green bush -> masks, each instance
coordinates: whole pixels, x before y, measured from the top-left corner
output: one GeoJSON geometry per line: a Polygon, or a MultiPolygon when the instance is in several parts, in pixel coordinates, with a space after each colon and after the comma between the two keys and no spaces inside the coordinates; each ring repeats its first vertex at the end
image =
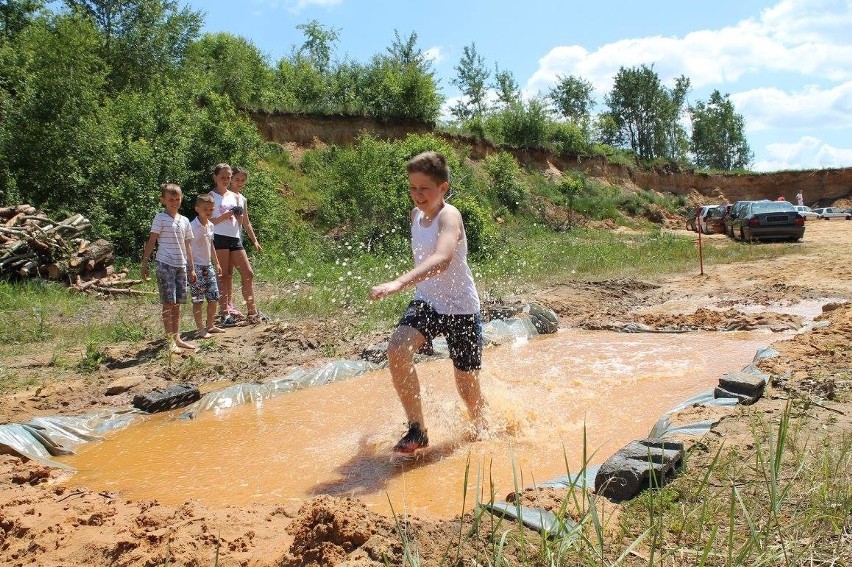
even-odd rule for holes
{"type": "Polygon", "coordinates": [[[555,153],[562,156],[567,156],[584,155],[590,153],[590,145],[587,137],[581,128],[572,123],[552,122],[550,125],[548,137],[548,147],[555,153]]]}
{"type": "Polygon", "coordinates": [[[509,105],[504,109],[493,114],[486,121],[487,131],[496,133],[498,142],[514,147],[526,149],[546,147],[547,142],[550,120],[546,104],[542,100],[534,99],[527,102],[518,102],[509,105]]]}
{"type": "Polygon", "coordinates": [[[509,153],[502,151],[495,154],[489,155],[483,162],[483,166],[490,180],[489,194],[493,196],[497,204],[504,207],[513,213],[517,212],[527,199],[527,190],[521,181],[521,169],[514,157],[509,153]]]}
{"type": "Polygon", "coordinates": [[[488,257],[494,236],[493,228],[486,209],[469,194],[462,194],[453,196],[451,203],[461,212],[468,244],[469,254],[474,258],[480,259],[488,257]]]}

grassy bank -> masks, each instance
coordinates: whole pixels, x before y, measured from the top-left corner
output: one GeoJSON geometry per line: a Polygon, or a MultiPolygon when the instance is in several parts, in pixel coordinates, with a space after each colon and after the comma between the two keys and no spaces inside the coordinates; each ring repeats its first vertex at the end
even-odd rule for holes
{"type": "MultiPolygon", "coordinates": [[[[692,450],[680,476],[661,488],[647,491],[618,507],[583,490],[581,482],[554,495],[525,491],[515,504],[546,510],[556,515],[547,532],[535,534],[513,520],[495,518],[478,507],[459,529],[459,538],[448,544],[444,558],[475,555],[478,565],[570,565],[594,567],[609,565],[733,566],[738,565],[849,565],[852,558],[850,547],[852,492],[849,481],[852,468],[852,435],[814,432],[814,423],[804,402],[788,402],[775,420],[763,413],[744,410],[741,419],[750,426],[751,439],[728,447],[721,438],[708,436],[692,450]]],[[[407,557],[417,557],[417,543],[403,539],[407,557]]],[[[583,470],[566,472],[582,477],[583,470]]]]}
{"type": "MultiPolygon", "coordinates": [[[[558,233],[540,226],[506,229],[492,245],[492,252],[471,262],[482,298],[495,299],[574,280],[600,280],[616,278],[652,278],[680,271],[698,271],[697,249],[692,237],[658,230],[628,231],[581,229],[558,233]]],[[[52,356],[51,368],[58,372],[84,370],[97,365],[97,354],[106,344],[147,341],[161,337],[161,324],[153,280],[138,288],[152,292],[151,297],[94,298],[68,291],[61,283],[31,281],[15,283],[0,282],[0,333],[4,338],[0,357],[49,352],[52,356]]],[[[363,332],[390,329],[410,296],[405,294],[375,303],[366,299],[370,286],[394,277],[412,265],[408,251],[382,255],[366,253],[366,243],[344,240],[321,252],[309,248],[271,247],[251,258],[258,276],[257,292],[260,308],[273,318],[285,321],[348,318],[363,332]]],[[[767,258],[781,254],[796,253],[796,247],[767,245],[747,247],[721,239],[705,240],[704,265],[767,258]]],[[[0,375],[0,389],[7,390],[19,387],[6,371],[0,375]]],[[[183,310],[183,330],[190,330],[193,322],[188,307],[183,310]]]]}

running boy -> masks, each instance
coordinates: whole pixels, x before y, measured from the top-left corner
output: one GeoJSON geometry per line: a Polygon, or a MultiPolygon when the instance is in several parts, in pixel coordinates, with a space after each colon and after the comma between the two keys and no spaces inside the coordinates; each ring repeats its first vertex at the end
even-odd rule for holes
{"type": "Polygon", "coordinates": [[[148,262],[153,250],[157,246],[156,263],[156,274],[162,308],[162,318],[167,338],[167,347],[174,353],[179,353],[183,349],[196,349],[195,345],[182,340],[179,333],[180,321],[180,304],[186,302],[187,279],[194,284],[196,280],[191,245],[191,230],[189,220],[180,214],[179,210],[182,200],[182,189],[175,183],[163,183],[161,187],[160,200],[165,209],[157,214],[153,219],[149,237],[143,251],[141,266],[141,275],[144,280],[148,280],[149,271],[148,262]]]}
{"type": "Polygon", "coordinates": [[[214,210],[214,199],[208,194],[202,194],[197,196],[195,205],[196,217],[191,223],[192,237],[191,247],[194,254],[196,281],[191,287],[193,311],[196,327],[196,338],[208,338],[214,333],[221,333],[225,331],[215,325],[215,320],[219,295],[217,280],[222,274],[220,265],[213,244],[213,224],[210,220],[214,210]],[[206,319],[206,327],[204,323],[202,309],[205,298],[207,302],[206,319]]]}
{"type": "Polygon", "coordinates": [[[411,238],[415,267],[394,280],[374,286],[369,293],[372,300],[382,298],[416,285],[415,295],[392,335],[388,348],[389,367],[394,385],[408,419],[408,430],[393,449],[399,453],[410,453],[429,444],[422,407],[419,382],[414,364],[414,354],[437,335],[445,335],[453,365],[457,389],[475,423],[481,424],[486,404],[479,385],[478,375],[481,367],[482,335],[479,299],[471,271],[467,263],[467,239],[461,215],[457,208],[444,200],[449,186],[449,169],[444,156],[436,152],[424,152],[410,159],[406,167],[409,179],[410,195],[415,205],[410,214],[412,234],[411,238]]]}

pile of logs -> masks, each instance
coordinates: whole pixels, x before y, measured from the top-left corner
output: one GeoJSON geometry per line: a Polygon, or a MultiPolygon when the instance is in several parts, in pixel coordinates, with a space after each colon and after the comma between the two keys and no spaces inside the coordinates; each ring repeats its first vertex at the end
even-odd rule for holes
{"type": "Polygon", "coordinates": [[[142,281],[125,279],[127,273],[124,269],[116,274],[113,264],[113,244],[101,238],[90,242],[82,236],[92,223],[81,214],[75,214],[61,221],[53,220],[30,205],[23,204],[4,207],[0,207],[0,279],[21,279],[37,277],[66,282],[73,288],[81,292],[107,294],[148,294],[127,288],[142,281]]]}

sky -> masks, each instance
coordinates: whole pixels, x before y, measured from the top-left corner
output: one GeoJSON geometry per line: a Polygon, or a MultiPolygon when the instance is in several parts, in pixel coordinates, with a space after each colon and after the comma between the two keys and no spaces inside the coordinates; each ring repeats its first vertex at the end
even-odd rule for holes
{"type": "Polygon", "coordinates": [[[754,154],[753,171],[767,171],[852,167],[852,0],[716,0],[709,2],[682,0],[600,0],[593,2],[570,0],[529,0],[523,3],[500,0],[185,0],[180,3],[205,14],[204,32],[227,32],[248,39],[274,64],[304,42],[304,35],[295,27],[314,20],[339,34],[333,57],[366,63],[393,43],[396,30],[403,39],[416,32],[418,47],[431,58],[448,109],[460,92],[452,84],[464,47],[473,45],[493,73],[495,66],[511,72],[527,98],[548,92],[561,77],[575,75],[594,85],[595,111],[605,110],[604,97],[611,89],[613,78],[621,67],[653,66],[663,85],[671,89],[682,74],[692,81],[687,103],[706,102],[714,89],[729,96],[745,123],[747,140],[754,154]]]}

